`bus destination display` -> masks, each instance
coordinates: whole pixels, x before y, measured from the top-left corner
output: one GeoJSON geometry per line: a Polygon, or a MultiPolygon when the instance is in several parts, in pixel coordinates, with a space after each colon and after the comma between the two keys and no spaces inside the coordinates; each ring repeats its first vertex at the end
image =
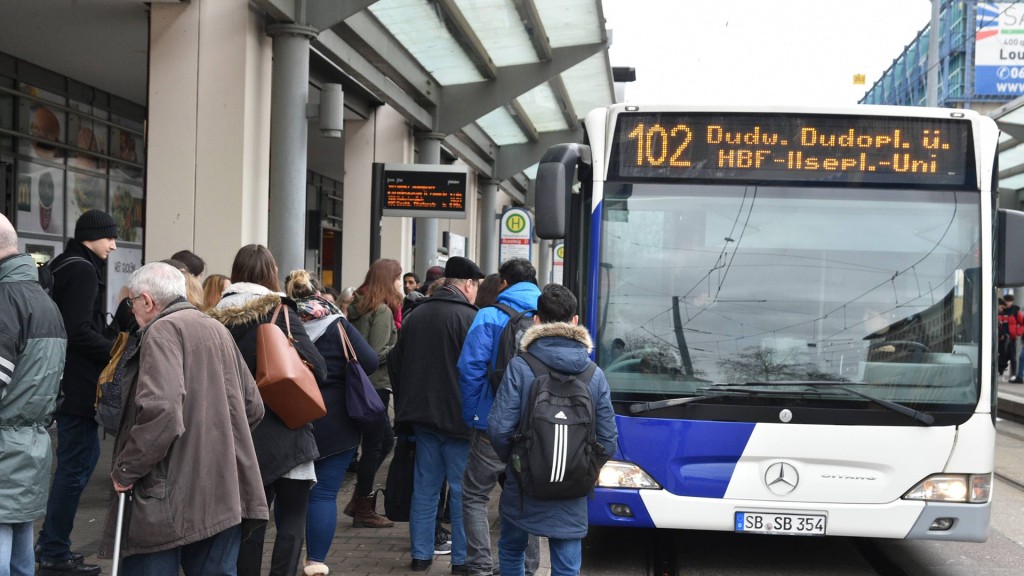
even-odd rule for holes
{"type": "Polygon", "coordinates": [[[969,153],[970,123],[966,121],[924,118],[860,117],[817,115],[780,115],[655,113],[619,114],[613,142],[609,179],[724,179],[787,181],[813,181],[944,186],[961,187],[974,184],[974,162],[969,153]]]}
{"type": "Polygon", "coordinates": [[[384,164],[382,180],[382,207],[384,216],[465,218],[465,204],[468,176],[466,171],[453,166],[390,165],[384,164]]]}

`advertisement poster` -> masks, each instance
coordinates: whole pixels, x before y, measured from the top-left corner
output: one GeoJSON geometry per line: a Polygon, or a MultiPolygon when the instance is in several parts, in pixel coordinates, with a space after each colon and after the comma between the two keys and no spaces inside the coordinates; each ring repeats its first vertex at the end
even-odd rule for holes
{"type": "Polygon", "coordinates": [[[19,231],[52,235],[62,235],[64,230],[64,172],[60,169],[52,168],[23,160],[18,163],[18,173],[16,182],[17,222],[19,231]]]}
{"type": "Polygon", "coordinates": [[[974,95],[1024,95],[1024,5],[1013,3],[998,3],[978,2],[977,7],[975,53],[975,72],[974,95]]]}
{"type": "Polygon", "coordinates": [[[118,241],[132,243],[141,243],[143,231],[143,191],[142,187],[115,182],[111,182],[110,208],[109,212],[118,224],[118,241]]]}
{"type": "Polygon", "coordinates": [[[75,223],[82,213],[92,209],[98,209],[107,211],[106,201],[107,191],[106,179],[84,174],[68,171],[67,175],[68,181],[68,194],[67,203],[69,235],[73,235],[75,223]]]}
{"type": "MultiPolygon", "coordinates": [[[[131,121],[120,116],[112,115],[111,122],[116,125],[110,127],[110,138],[109,155],[135,165],[145,165],[145,159],[142,132],[143,128],[141,123],[131,121]]],[[[142,167],[116,162],[112,162],[111,169],[111,176],[141,184],[143,175],[142,167]]]]}
{"type": "MultiPolygon", "coordinates": [[[[21,98],[19,114],[19,124],[25,132],[38,140],[21,139],[20,153],[35,158],[59,161],[63,158],[63,151],[49,142],[65,143],[65,129],[67,121],[67,113],[57,107],[49,106],[44,102],[21,98]]],[[[32,86],[23,84],[21,88],[22,92],[31,96],[63,104],[64,98],[55,94],[43,91],[32,86]]]]}
{"type": "Polygon", "coordinates": [[[107,292],[106,296],[107,312],[112,314],[117,309],[119,291],[127,284],[129,276],[136,270],[142,266],[143,251],[140,249],[120,247],[109,254],[107,265],[107,292]]]}
{"type": "Polygon", "coordinates": [[[529,212],[521,208],[506,208],[501,217],[499,235],[499,265],[513,258],[523,258],[530,260],[532,256],[532,220],[529,212]]]}
{"type": "MultiPolygon", "coordinates": [[[[105,155],[108,153],[108,132],[106,124],[88,117],[75,114],[70,114],[68,120],[68,140],[71,145],[83,150],[105,155]]],[[[71,151],[69,155],[69,165],[88,170],[104,172],[106,167],[106,161],[80,151],[71,151]]],[[[100,110],[96,110],[90,105],[72,101],[71,107],[86,114],[105,118],[107,112],[100,110]]]]}

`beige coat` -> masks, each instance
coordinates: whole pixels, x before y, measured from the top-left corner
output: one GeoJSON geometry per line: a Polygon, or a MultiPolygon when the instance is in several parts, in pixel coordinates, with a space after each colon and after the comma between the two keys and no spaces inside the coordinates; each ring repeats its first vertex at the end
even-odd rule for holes
{"type": "MultiPolygon", "coordinates": [[[[180,300],[140,331],[141,344],[125,364],[126,403],[114,448],[113,478],[121,485],[134,485],[127,538],[122,543],[122,555],[158,552],[200,541],[247,520],[267,521],[269,514],[251,435],[265,411],[254,381],[231,336],[224,326],[180,300]]],[[[116,506],[113,501],[109,510],[103,548],[112,549],[116,506]]]]}

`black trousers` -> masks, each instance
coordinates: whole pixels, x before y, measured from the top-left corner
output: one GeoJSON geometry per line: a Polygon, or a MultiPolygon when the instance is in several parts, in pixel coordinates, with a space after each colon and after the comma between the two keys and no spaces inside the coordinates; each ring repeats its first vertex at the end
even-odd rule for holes
{"type": "MultiPolygon", "coordinates": [[[[394,434],[390,420],[385,413],[385,418],[376,422],[362,427],[362,435],[357,473],[357,480],[355,494],[358,498],[369,496],[373,493],[376,473],[394,447],[394,434]]],[[[383,389],[376,389],[387,412],[390,398],[390,391],[383,389]]]]}
{"type": "MultiPolygon", "coordinates": [[[[297,573],[305,536],[309,493],[311,486],[310,481],[281,478],[264,487],[268,504],[274,512],[277,534],[274,542],[269,576],[293,576],[297,573]]],[[[239,576],[260,576],[261,573],[266,524],[241,541],[237,566],[239,576]]]]}

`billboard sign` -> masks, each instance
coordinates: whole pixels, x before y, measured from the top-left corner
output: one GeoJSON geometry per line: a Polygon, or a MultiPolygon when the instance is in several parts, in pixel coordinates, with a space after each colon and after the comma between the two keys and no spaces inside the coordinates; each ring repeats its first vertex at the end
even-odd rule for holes
{"type": "Polygon", "coordinates": [[[1013,3],[1000,3],[978,2],[977,7],[975,49],[975,68],[974,95],[1018,96],[1024,94],[1024,5],[1013,3]]]}

